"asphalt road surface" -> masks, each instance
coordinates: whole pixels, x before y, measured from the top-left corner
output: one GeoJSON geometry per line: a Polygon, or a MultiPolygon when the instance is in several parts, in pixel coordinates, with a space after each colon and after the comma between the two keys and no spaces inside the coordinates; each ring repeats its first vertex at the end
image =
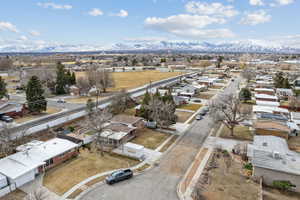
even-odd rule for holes
{"type": "MultiPolygon", "coordinates": [[[[153,200],[176,200],[178,197],[176,192],[177,186],[195,157],[212,128],[213,120],[207,116],[202,120],[193,122],[193,123],[185,134],[175,146],[161,158],[160,164],[142,175],[136,176],[129,180],[112,185],[102,185],[90,191],[81,198],[83,200],[153,200]]],[[[236,92],[240,79],[236,79],[233,83],[232,81],[229,86],[224,91],[224,93],[236,92]]]]}

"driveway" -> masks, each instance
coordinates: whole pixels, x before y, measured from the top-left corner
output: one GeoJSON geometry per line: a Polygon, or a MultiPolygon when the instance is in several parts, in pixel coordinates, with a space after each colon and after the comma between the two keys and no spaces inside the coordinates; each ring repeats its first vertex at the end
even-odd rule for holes
{"type": "MultiPolygon", "coordinates": [[[[203,120],[193,122],[185,134],[176,145],[161,158],[161,162],[151,170],[144,174],[137,176],[130,180],[119,183],[111,186],[107,185],[103,185],[96,188],[85,194],[81,199],[84,200],[139,200],[141,199],[146,200],[172,200],[179,199],[176,192],[178,184],[182,178],[204,142],[210,131],[213,121],[207,115],[203,120]]],[[[231,84],[224,92],[231,92],[236,91],[236,88],[238,80],[231,84]]]]}

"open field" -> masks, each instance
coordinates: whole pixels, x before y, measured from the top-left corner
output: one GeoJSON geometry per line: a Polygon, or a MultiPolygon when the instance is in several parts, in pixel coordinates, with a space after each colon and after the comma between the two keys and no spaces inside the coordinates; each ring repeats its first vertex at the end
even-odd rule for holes
{"type": "Polygon", "coordinates": [[[61,109],[53,107],[47,107],[47,108],[46,112],[40,113],[42,114],[34,115],[30,114],[22,116],[24,117],[16,118],[14,121],[17,123],[21,123],[29,121],[40,118],[41,117],[47,116],[48,115],[57,113],[61,111],[61,109]]]}
{"type": "Polygon", "coordinates": [[[185,104],[180,106],[177,108],[187,110],[196,111],[202,107],[202,105],[200,104],[185,104]]]}
{"type": "Polygon", "coordinates": [[[157,131],[145,128],[143,129],[138,131],[137,136],[137,137],[130,141],[130,142],[144,146],[146,148],[153,149],[153,150],[155,149],[167,139],[170,135],[166,133],[157,132],[157,131]]]}
{"type": "MultiPolygon", "coordinates": [[[[154,71],[149,71],[129,72],[113,72],[112,74],[113,78],[115,81],[115,86],[114,88],[110,88],[109,91],[118,91],[122,89],[126,89],[126,90],[135,88],[147,84],[151,81],[153,81],[152,82],[161,80],[180,75],[183,73],[181,72],[161,72],[153,70],[154,71]]],[[[86,76],[86,72],[76,72],[76,78],[84,77],[86,76]]]]}
{"type": "Polygon", "coordinates": [[[231,157],[228,153],[218,152],[214,152],[209,161],[206,167],[205,171],[202,175],[196,187],[196,191],[201,194],[202,198],[200,199],[213,200],[224,200],[222,199],[231,200],[251,200],[258,199],[259,188],[259,184],[254,182],[244,175],[245,172],[243,168],[243,164],[239,160],[233,159],[231,157]],[[203,188],[200,192],[197,188],[203,188]]]}
{"type": "Polygon", "coordinates": [[[50,190],[60,195],[61,195],[73,187],[73,186],[91,176],[104,172],[116,169],[125,168],[133,166],[139,163],[139,161],[118,155],[105,153],[103,157],[98,153],[94,152],[90,152],[87,150],[81,150],[80,155],[76,158],[68,161],[50,170],[45,174],[43,184],[50,190]],[[74,171],[77,174],[74,177],[74,171]]]}
{"type": "Polygon", "coordinates": [[[178,118],[177,117],[177,122],[183,123],[189,119],[193,114],[194,113],[180,111],[176,111],[175,114],[176,114],[178,118]]]}
{"type": "Polygon", "coordinates": [[[248,140],[252,141],[253,139],[253,135],[247,126],[241,126],[239,125],[235,127],[234,132],[234,136],[232,136],[230,135],[230,131],[225,125],[220,135],[220,137],[233,139],[244,140],[248,140]]]}

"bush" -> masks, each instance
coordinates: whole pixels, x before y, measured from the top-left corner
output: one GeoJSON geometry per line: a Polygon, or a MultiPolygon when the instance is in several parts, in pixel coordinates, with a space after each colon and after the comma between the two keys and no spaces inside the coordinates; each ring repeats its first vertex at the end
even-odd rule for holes
{"type": "Polygon", "coordinates": [[[251,163],[246,163],[244,166],[245,169],[250,170],[252,171],[253,169],[253,167],[251,163]]]}
{"type": "Polygon", "coordinates": [[[71,126],[69,126],[68,129],[69,131],[74,132],[75,131],[75,127],[71,126]]]}
{"type": "Polygon", "coordinates": [[[286,191],[290,190],[292,187],[297,187],[289,181],[273,181],[273,187],[274,187],[281,190],[286,191]]]}

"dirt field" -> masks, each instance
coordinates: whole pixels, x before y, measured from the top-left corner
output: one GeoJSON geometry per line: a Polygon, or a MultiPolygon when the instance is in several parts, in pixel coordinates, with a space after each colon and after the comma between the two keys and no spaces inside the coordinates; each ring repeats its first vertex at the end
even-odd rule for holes
{"type": "Polygon", "coordinates": [[[130,142],[142,145],[146,148],[153,149],[153,150],[155,149],[167,139],[170,135],[166,133],[157,132],[157,131],[145,128],[143,129],[138,131],[137,136],[136,138],[131,141],[130,142]]]}
{"type": "MultiPolygon", "coordinates": [[[[169,72],[149,71],[142,71],[138,72],[113,72],[112,75],[115,81],[115,86],[114,88],[110,88],[109,91],[118,91],[122,89],[131,89],[147,84],[151,81],[153,82],[156,81],[169,78],[172,77],[183,74],[181,73],[183,72],[169,72]]],[[[86,76],[86,72],[76,72],[76,78],[78,78],[86,76]]]]}
{"type": "Polygon", "coordinates": [[[43,183],[47,188],[59,195],[61,195],[73,187],[73,186],[89,177],[106,171],[133,166],[139,163],[137,160],[132,159],[116,155],[105,154],[103,157],[98,153],[89,152],[88,150],[81,150],[80,155],[76,158],[68,161],[46,172],[43,183]],[[76,176],[73,174],[76,173],[76,176]]]}
{"type": "Polygon", "coordinates": [[[256,183],[244,176],[244,171],[242,163],[238,161],[231,158],[228,153],[215,152],[209,161],[205,171],[202,175],[193,194],[199,194],[197,199],[214,200],[253,200],[258,199],[259,185],[260,184],[256,183]]]}

